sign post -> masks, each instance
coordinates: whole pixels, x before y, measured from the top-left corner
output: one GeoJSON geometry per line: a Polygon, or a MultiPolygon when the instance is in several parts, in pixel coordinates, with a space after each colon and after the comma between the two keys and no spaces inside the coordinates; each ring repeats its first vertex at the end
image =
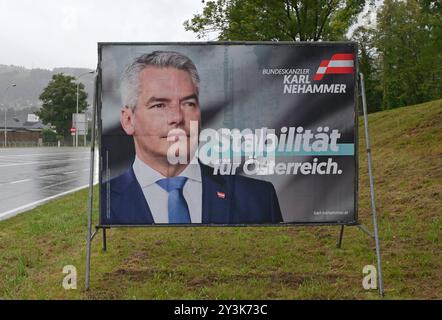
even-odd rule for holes
{"type": "Polygon", "coordinates": [[[72,138],[73,138],[73,141],[72,146],[75,147],[76,141],[76,133],[77,131],[75,127],[72,127],[70,130],[72,138]]]}
{"type": "Polygon", "coordinates": [[[72,117],[72,127],[76,128],[75,135],[75,146],[78,147],[78,136],[83,134],[84,138],[84,142],[86,141],[86,137],[88,130],[88,125],[87,118],[85,113],[74,113],[72,117]]]}

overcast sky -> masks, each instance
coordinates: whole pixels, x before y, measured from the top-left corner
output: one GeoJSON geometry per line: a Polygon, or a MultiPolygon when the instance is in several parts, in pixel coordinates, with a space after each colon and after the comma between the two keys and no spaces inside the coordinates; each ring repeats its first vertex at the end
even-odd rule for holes
{"type": "Polygon", "coordinates": [[[200,0],[37,0],[0,0],[0,64],[23,66],[29,68],[80,67],[95,69],[97,62],[97,42],[140,42],[163,41],[197,41],[195,34],[184,30],[183,22],[192,17],[193,13],[201,12],[203,5],[200,0]]]}

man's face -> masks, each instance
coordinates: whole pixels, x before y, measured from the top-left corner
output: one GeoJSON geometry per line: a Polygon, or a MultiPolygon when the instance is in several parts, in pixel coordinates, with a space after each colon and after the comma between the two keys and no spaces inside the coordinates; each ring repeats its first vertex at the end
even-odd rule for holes
{"type": "Polygon", "coordinates": [[[179,139],[181,141],[187,141],[187,146],[190,146],[190,121],[196,121],[200,122],[200,109],[196,89],[189,74],[185,71],[172,68],[167,68],[147,67],[141,71],[139,76],[140,90],[136,107],[133,111],[129,108],[123,108],[121,116],[121,121],[123,128],[128,135],[133,135],[137,154],[142,160],[167,157],[167,153],[169,146],[179,139]],[[184,130],[186,137],[181,136],[184,130]]]}

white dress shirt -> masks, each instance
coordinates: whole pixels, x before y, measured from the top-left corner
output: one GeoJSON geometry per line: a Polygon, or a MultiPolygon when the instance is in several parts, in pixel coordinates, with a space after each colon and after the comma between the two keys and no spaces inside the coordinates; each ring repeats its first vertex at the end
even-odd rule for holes
{"type": "MultiPolygon", "coordinates": [[[[133,165],[134,174],[140,185],[148,205],[150,209],[155,223],[168,223],[168,192],[159,186],[156,182],[161,179],[167,178],[146,164],[136,156],[133,165]]],[[[192,161],[179,176],[187,177],[188,178],[183,188],[183,194],[188,206],[191,220],[192,223],[202,223],[202,183],[200,166],[198,161],[192,161]]]]}

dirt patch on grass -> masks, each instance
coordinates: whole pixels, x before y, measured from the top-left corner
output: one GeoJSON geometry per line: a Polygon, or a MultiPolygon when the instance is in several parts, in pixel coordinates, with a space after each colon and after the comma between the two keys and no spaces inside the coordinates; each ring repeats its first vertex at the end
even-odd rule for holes
{"type": "Polygon", "coordinates": [[[156,278],[168,278],[172,279],[183,278],[186,274],[178,270],[167,269],[147,268],[142,269],[128,268],[119,268],[103,275],[103,281],[121,282],[122,281],[141,281],[143,282],[151,280],[155,277],[156,278]]]}
{"type": "Polygon", "coordinates": [[[222,283],[226,284],[233,283],[237,283],[239,284],[253,280],[257,280],[270,283],[273,285],[283,285],[291,288],[296,289],[305,283],[313,280],[316,281],[324,281],[332,284],[340,280],[352,278],[357,278],[341,274],[327,274],[319,275],[303,274],[288,272],[276,271],[278,272],[266,273],[255,273],[253,272],[244,274],[220,275],[210,275],[203,277],[197,277],[187,280],[187,286],[191,288],[200,288],[222,283]]]}

